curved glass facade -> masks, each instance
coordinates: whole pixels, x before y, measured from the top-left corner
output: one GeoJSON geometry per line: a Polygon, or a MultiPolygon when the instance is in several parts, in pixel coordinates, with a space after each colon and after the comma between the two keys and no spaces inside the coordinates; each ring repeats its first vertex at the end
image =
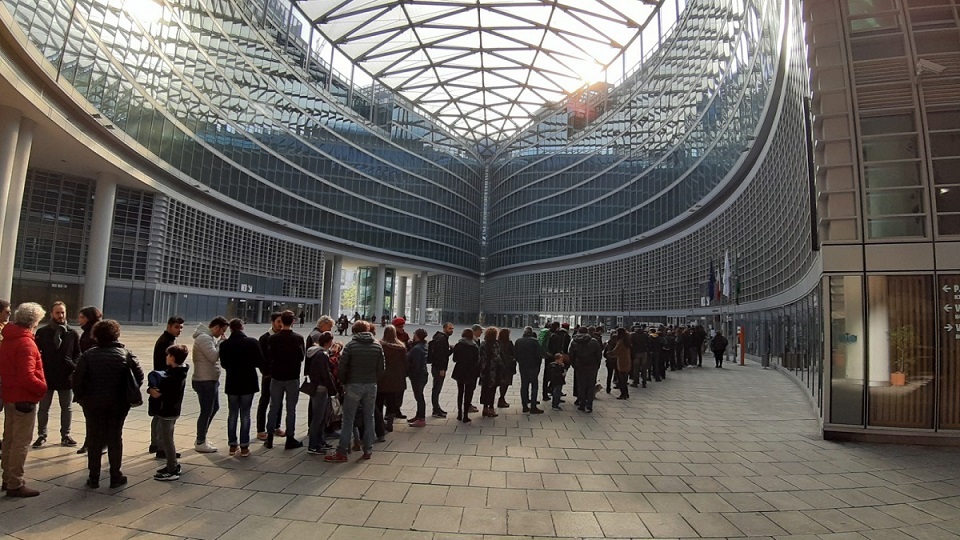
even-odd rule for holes
{"type": "Polygon", "coordinates": [[[266,11],[259,2],[194,1],[166,2],[155,18],[130,13],[109,1],[9,0],[4,2],[20,26],[55,69],[61,84],[70,84],[132,143],[136,143],[181,173],[181,178],[283,225],[304,228],[328,242],[340,242],[428,262],[457,271],[477,271],[480,224],[480,161],[465,148],[450,147],[451,138],[414,112],[398,107],[382,107],[390,115],[362,117],[376,101],[363,99],[327,72],[306,69],[298,53],[305,49],[297,36],[276,24],[275,17],[258,17],[266,11]],[[346,88],[350,109],[333,94],[346,88]]]}
{"type": "MultiPolygon", "coordinates": [[[[719,270],[728,252],[739,289],[736,300],[747,304],[780,295],[802,282],[814,268],[817,255],[812,249],[811,200],[807,162],[804,99],[807,91],[806,66],[798,14],[792,12],[786,29],[782,2],[756,3],[769,27],[764,31],[775,55],[766,61],[775,71],[764,83],[765,93],[771,93],[771,107],[750,113],[758,116],[756,124],[771,123],[765,137],[757,142],[759,153],[745,162],[735,195],[717,203],[719,207],[699,210],[707,215],[654,245],[645,245],[639,241],[602,255],[602,262],[584,258],[565,262],[557,268],[523,269],[487,278],[485,285],[484,311],[490,324],[529,324],[543,318],[593,318],[693,313],[701,304],[711,263],[719,270]]],[[[593,247],[599,251],[618,239],[601,226],[587,230],[599,234],[593,247]]],[[[565,256],[576,255],[576,249],[562,243],[568,236],[557,238],[565,256]]],[[[715,183],[730,170],[718,170],[715,183]]],[[[597,213],[605,211],[602,204],[591,206],[597,213]]],[[[735,110],[744,111],[747,105],[743,101],[735,110]]],[[[679,216],[690,209],[675,208],[679,216]]],[[[665,212],[663,219],[675,216],[665,212]]],[[[744,145],[750,137],[743,134],[744,145]]]]}
{"type": "Polygon", "coordinates": [[[755,1],[739,2],[690,2],[670,39],[644,67],[615,89],[599,83],[553,116],[529,128],[501,151],[491,166],[490,246],[487,267],[491,272],[539,260],[569,257],[626,243],[656,231],[701,205],[736,167],[745,148],[751,147],[775,79],[781,35],[783,2],[755,1]]]}

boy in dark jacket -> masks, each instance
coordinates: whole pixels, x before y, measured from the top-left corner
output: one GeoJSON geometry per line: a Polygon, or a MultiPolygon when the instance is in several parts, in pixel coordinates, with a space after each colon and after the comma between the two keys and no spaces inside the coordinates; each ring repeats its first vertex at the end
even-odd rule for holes
{"type": "Polygon", "coordinates": [[[184,345],[174,345],[167,349],[166,363],[167,367],[165,371],[151,371],[148,376],[148,414],[159,419],[158,444],[160,448],[157,453],[157,458],[166,458],[167,464],[155,474],[154,479],[160,481],[173,481],[179,479],[181,470],[174,441],[175,424],[181,413],[181,408],[185,387],[185,382],[189,368],[185,364],[188,354],[188,348],[184,345]]]}
{"type": "Polygon", "coordinates": [[[563,384],[565,384],[566,356],[561,353],[554,354],[554,360],[547,367],[545,375],[545,380],[552,395],[552,409],[558,411],[562,410],[560,405],[561,401],[563,384]]]}

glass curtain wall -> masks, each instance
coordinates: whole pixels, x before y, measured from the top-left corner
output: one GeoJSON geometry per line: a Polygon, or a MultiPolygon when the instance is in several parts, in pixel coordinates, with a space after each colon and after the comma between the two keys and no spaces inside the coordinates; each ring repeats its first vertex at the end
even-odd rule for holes
{"type": "Polygon", "coordinates": [[[956,276],[935,276],[931,274],[910,275],[831,276],[827,278],[830,342],[830,409],[825,419],[827,423],[860,427],[917,429],[926,430],[960,428],[960,406],[956,399],[960,391],[960,371],[958,367],[958,351],[960,344],[955,326],[955,309],[960,303],[960,279],[956,276]]]}

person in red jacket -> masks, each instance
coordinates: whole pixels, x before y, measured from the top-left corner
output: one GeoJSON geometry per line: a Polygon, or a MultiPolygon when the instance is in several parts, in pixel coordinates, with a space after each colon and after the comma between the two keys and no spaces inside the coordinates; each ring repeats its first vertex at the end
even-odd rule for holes
{"type": "Polygon", "coordinates": [[[43,308],[37,303],[24,303],[17,307],[11,324],[4,326],[2,332],[3,339],[0,343],[0,383],[4,400],[4,411],[5,415],[2,454],[2,487],[10,497],[33,497],[39,495],[39,491],[27,487],[23,479],[25,462],[37,417],[37,406],[47,391],[40,353],[35,341],[34,331],[45,315],[43,308]]]}

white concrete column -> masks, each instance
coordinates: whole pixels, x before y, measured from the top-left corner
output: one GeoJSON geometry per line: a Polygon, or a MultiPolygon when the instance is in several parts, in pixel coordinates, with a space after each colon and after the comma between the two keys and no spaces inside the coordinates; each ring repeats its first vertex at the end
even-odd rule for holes
{"type": "Polygon", "coordinates": [[[97,180],[94,201],[90,236],[89,240],[84,287],[83,302],[85,306],[103,306],[106,282],[108,273],[109,256],[116,197],[117,185],[115,179],[107,175],[103,175],[97,180]]]}
{"type": "Polygon", "coordinates": [[[385,263],[377,266],[377,275],[375,281],[376,286],[375,295],[375,311],[376,321],[378,324],[384,312],[385,293],[386,271],[385,263]]]}
{"type": "Polygon", "coordinates": [[[342,295],[341,288],[343,257],[340,255],[334,255],[331,273],[330,302],[329,315],[335,319],[339,318],[341,308],[340,307],[342,295]]]}
{"type": "Polygon", "coordinates": [[[322,299],[320,307],[321,314],[330,314],[332,310],[331,307],[331,290],[332,282],[331,278],[332,274],[333,262],[325,253],[323,279],[322,277],[321,290],[322,299]]]}
{"type": "Polygon", "coordinates": [[[7,299],[11,298],[15,256],[27,172],[32,144],[35,123],[29,119],[21,118],[19,124],[11,170],[3,189],[6,193],[6,210],[3,215],[2,222],[3,229],[0,251],[0,298],[7,299]]]}
{"type": "MultiPolygon", "coordinates": [[[[4,222],[12,174],[17,151],[17,142],[20,130],[21,112],[7,107],[0,107],[0,227],[4,222]]],[[[3,253],[2,239],[0,239],[0,253],[3,253]]]]}
{"type": "Polygon", "coordinates": [[[893,370],[893,364],[891,356],[891,347],[889,337],[890,325],[888,297],[888,276],[867,276],[868,299],[867,326],[869,334],[868,355],[868,386],[886,386],[890,384],[890,374],[893,370]]]}
{"type": "MultiPolygon", "coordinates": [[[[427,324],[427,294],[428,272],[422,272],[420,278],[420,285],[418,302],[419,304],[419,324],[423,325],[427,324]]],[[[444,324],[441,320],[439,324],[444,324]]]]}
{"type": "Polygon", "coordinates": [[[394,303],[396,312],[399,316],[404,317],[407,309],[406,303],[407,287],[407,277],[397,275],[396,278],[395,302],[394,303]]]}

